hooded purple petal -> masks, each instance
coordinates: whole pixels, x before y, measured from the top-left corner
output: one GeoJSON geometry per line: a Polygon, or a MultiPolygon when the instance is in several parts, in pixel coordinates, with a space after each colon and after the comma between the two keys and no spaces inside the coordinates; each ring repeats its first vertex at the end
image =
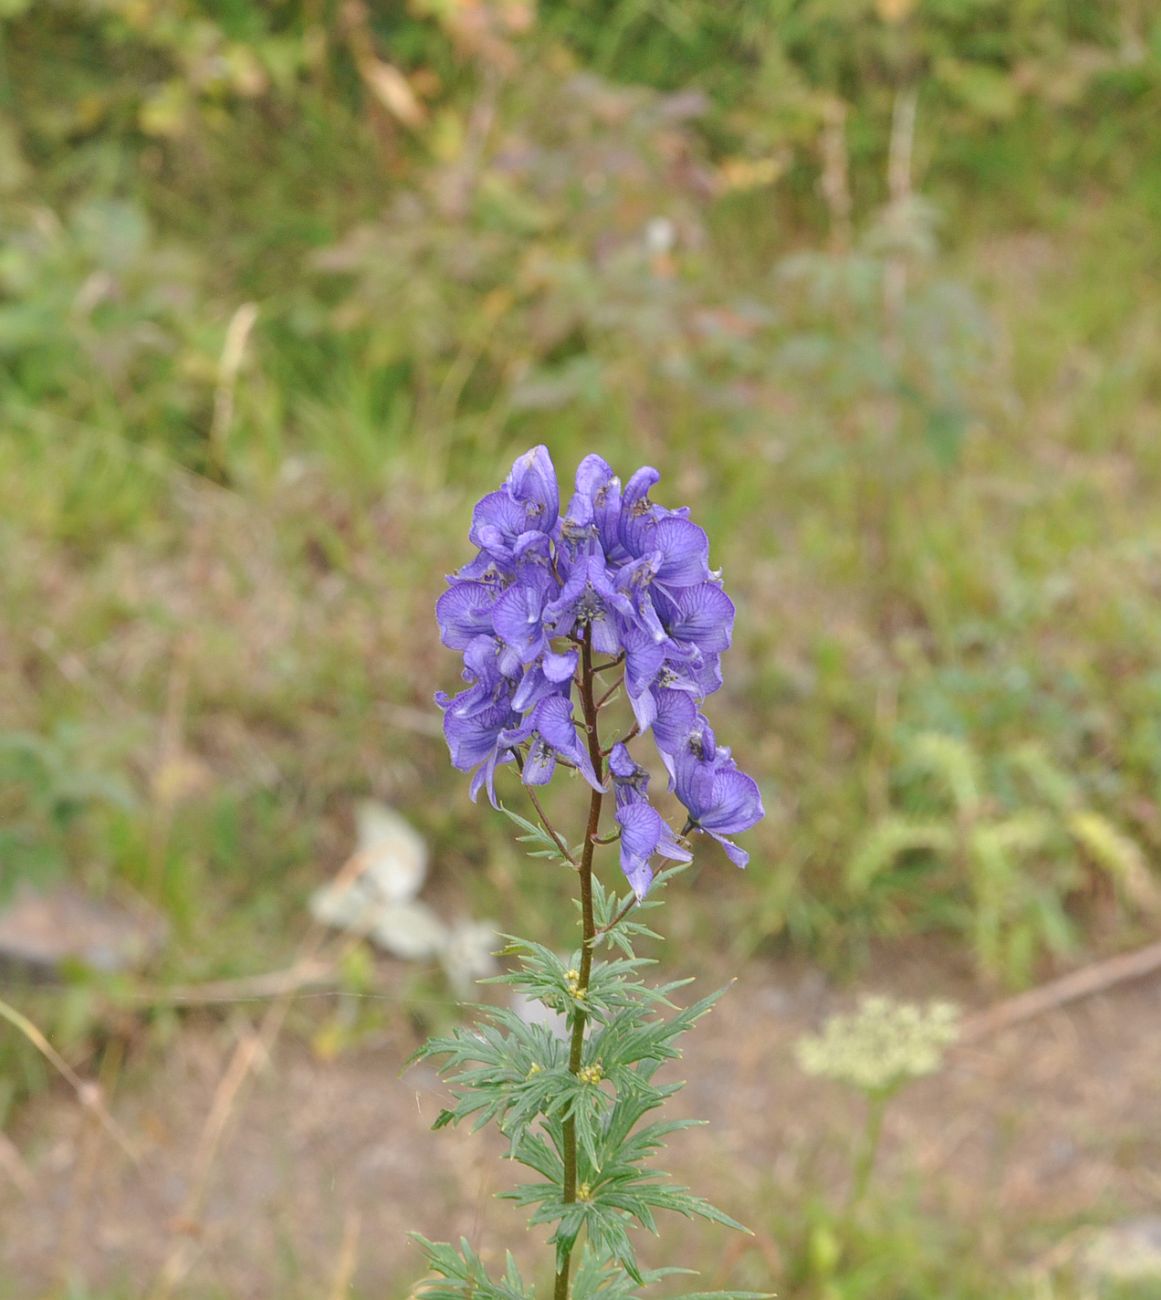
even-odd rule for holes
{"type": "Polygon", "coordinates": [[[492,609],[493,626],[497,635],[519,656],[521,663],[528,664],[545,650],[546,642],[542,621],[543,599],[539,590],[515,584],[498,597],[492,609]]]}
{"type": "Polygon", "coordinates": [[[731,761],[715,770],[709,792],[710,807],[701,810],[696,819],[701,827],[712,832],[727,834],[735,834],[748,829],[762,819],[764,811],[758,786],[752,778],[736,768],[731,761]]]}
{"type": "Polygon", "coordinates": [[[735,606],[721,587],[714,583],[705,582],[678,591],[673,598],[677,613],[669,628],[670,635],[676,640],[690,642],[703,652],[716,653],[730,647],[735,606]]]}
{"type": "Polygon", "coordinates": [[[697,717],[696,707],[691,696],[683,691],[655,690],[652,695],[656,703],[656,715],[653,721],[652,730],[656,745],[663,754],[676,754],[686,740],[697,717]]]}
{"type": "Polygon", "coordinates": [[[559,511],[559,489],[556,473],[546,446],[539,445],[516,459],[506,484],[513,497],[524,508],[524,529],[534,529],[546,533],[551,532],[557,520],[559,511]]]}
{"type": "Polygon", "coordinates": [[[652,880],[652,872],[648,860],[656,854],[678,861],[690,861],[692,854],[678,843],[671,829],[647,801],[642,799],[620,805],[615,816],[621,830],[620,849],[620,861],[622,869],[638,897],[643,898],[652,880]]]}
{"type": "Polygon", "coordinates": [[[650,530],[645,530],[643,536],[645,549],[659,553],[660,560],[656,575],[657,581],[670,587],[686,587],[706,581],[709,575],[708,562],[709,544],[707,535],[699,526],[684,518],[670,516],[656,521],[650,530]]]}
{"type": "Polygon", "coordinates": [[[481,582],[457,582],[438,599],[436,613],[444,645],[454,649],[466,649],[477,636],[491,634],[493,630],[492,612],[496,599],[496,588],[481,582]]]}

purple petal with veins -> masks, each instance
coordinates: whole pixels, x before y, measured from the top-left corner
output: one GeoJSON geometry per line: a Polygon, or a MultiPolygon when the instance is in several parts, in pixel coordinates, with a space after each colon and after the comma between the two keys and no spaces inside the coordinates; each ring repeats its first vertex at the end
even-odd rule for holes
{"type": "Polygon", "coordinates": [[[439,598],[435,609],[443,643],[450,648],[464,650],[479,635],[489,635],[493,632],[492,613],[496,599],[496,588],[480,582],[457,582],[439,598]]]}
{"type": "Polygon", "coordinates": [[[706,582],[676,591],[674,598],[677,615],[668,628],[674,640],[690,642],[703,652],[714,653],[727,649],[731,643],[734,612],[733,602],[716,583],[706,582]]]}

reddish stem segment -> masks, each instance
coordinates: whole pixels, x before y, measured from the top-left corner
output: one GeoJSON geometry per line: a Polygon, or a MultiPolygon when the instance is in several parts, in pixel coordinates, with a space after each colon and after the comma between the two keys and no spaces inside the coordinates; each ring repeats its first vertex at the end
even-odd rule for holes
{"type": "MultiPolygon", "coordinates": [[[[591,794],[588,820],[579,867],[581,893],[583,938],[570,1045],[569,1069],[574,1075],[580,1072],[587,1015],[583,1002],[590,980],[596,931],[593,910],[592,863],[599,830],[603,793],[594,789],[591,794]]],[[[598,731],[590,627],[586,627],[582,648],[582,666],[580,696],[590,758],[599,783],[603,783],[603,761],[598,731]]],[[[563,1122],[564,1204],[576,1203],[577,1195],[577,1143],[575,1121],[571,1117],[563,1122]]],[[[554,1300],[568,1300],[571,1248],[565,1255],[555,1279],[554,1300]]]]}

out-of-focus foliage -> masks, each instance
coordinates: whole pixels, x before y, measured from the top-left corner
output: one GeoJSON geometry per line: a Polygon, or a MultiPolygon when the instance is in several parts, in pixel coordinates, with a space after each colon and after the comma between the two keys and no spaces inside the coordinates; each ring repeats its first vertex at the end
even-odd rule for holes
{"type": "Polygon", "coordinates": [[[199,379],[213,373],[213,361],[199,350],[195,324],[200,306],[198,261],[188,250],[160,243],[140,205],[114,199],[84,199],[61,218],[49,208],[25,206],[11,212],[0,235],[0,356],[4,363],[4,392],[15,407],[47,407],[58,414],[82,417],[116,407],[128,423],[151,421],[162,407],[175,429],[199,412],[199,379]]]}
{"type": "Polygon", "coordinates": [[[715,121],[721,137],[748,159],[770,154],[792,168],[810,153],[836,102],[858,107],[853,153],[860,166],[884,159],[895,91],[901,83],[923,84],[927,110],[935,114],[941,135],[957,140],[962,159],[989,127],[1027,113],[1082,105],[1095,84],[1131,97],[1144,80],[1156,78],[1156,16],[1137,5],[1079,6],[1063,0],[1032,0],[1014,5],[985,0],[787,0],[639,4],[620,0],[579,8],[559,0],[543,5],[544,21],[603,74],[671,88],[695,84],[711,95],[720,109],[715,121]]]}
{"type": "Polygon", "coordinates": [[[1085,805],[1075,782],[1037,746],[1024,746],[1007,756],[995,790],[989,790],[980,758],[966,743],[946,734],[922,733],[910,741],[903,754],[901,786],[915,813],[889,815],[873,827],[856,850],[846,870],[848,887],[858,893],[873,889],[935,922],[961,927],[970,939],[982,974],[1018,985],[1027,982],[1042,949],[1067,953],[1076,938],[1066,907],[1069,896],[1104,875],[1130,906],[1151,916],[1161,915],[1161,889],[1151,874],[1139,845],[1098,811],[1085,805]]]}
{"type": "Polygon", "coordinates": [[[74,727],[60,726],[50,735],[0,731],[0,858],[5,869],[0,874],[0,902],[19,879],[43,882],[71,867],[74,849],[85,843],[85,822],[117,810],[131,811],[135,803],[131,787],[118,767],[116,755],[100,752],[108,747],[74,727]]]}
{"type": "Polygon", "coordinates": [[[397,197],[385,213],[315,259],[320,270],[343,277],[344,292],[326,328],[354,339],[369,368],[404,368],[419,418],[435,428],[462,413],[491,425],[573,405],[628,407],[654,370],[659,381],[685,383],[713,359],[697,314],[706,311],[693,262],[705,241],[704,214],[715,181],[690,126],[703,107],[698,95],[659,97],[641,90],[620,89],[563,68],[528,75],[519,86],[520,111],[509,127],[495,129],[476,149],[461,148],[397,197]]]}
{"type": "MultiPolygon", "coordinates": [[[[560,876],[526,863],[456,795],[433,711],[431,590],[453,565],[475,485],[541,440],[566,464],[590,451],[656,465],[705,518],[741,613],[726,717],[760,776],[768,814],[744,877],[709,859],[687,882],[715,907],[683,910],[682,944],[722,944],[705,929],[724,914],[735,952],[791,943],[842,966],[875,942],[937,932],[950,962],[966,953],[986,978],[1024,983],[1081,948],[1129,944],[1152,924],[1161,850],[1161,440],[1161,327],[1153,285],[1161,281],[1161,13],[1141,0],[598,0],[277,0],[0,0],[0,890],[65,874],[98,891],[127,885],[148,895],[171,923],[157,985],[252,975],[290,962],[310,892],[346,850],[350,804],[369,793],[405,810],[431,843],[440,887],[472,912],[541,934],[568,911],[560,876]]],[[[1031,1284],[1004,1271],[1005,1241],[1027,1259],[1031,1237],[951,1229],[903,1189],[875,1199],[853,1227],[792,1166],[789,1184],[766,1199],[788,1296],[1024,1298],[1031,1284]]],[[[46,995],[34,1017],[75,1060],[98,1053],[117,990],[95,981],[46,995]]],[[[396,1006],[360,996],[305,1026],[321,1055],[369,1041],[396,1006]]],[[[416,1026],[452,1029],[438,971],[407,978],[400,996],[416,1026]]],[[[0,1107],[47,1082],[43,1061],[22,1042],[4,1048],[0,1107]]],[[[763,1240],[739,1261],[739,1281],[766,1290],[772,1272],[763,1240]]],[[[370,988],[362,952],[341,973],[350,993],[370,988]]],[[[152,1039],[178,1023],[158,1008],[152,1039]]]]}
{"type": "Polygon", "coordinates": [[[986,179],[995,125],[1067,108],[1084,117],[1094,89],[1137,107],[1157,90],[1158,44],[1144,14],[1128,7],[1084,14],[1060,0],[1014,6],[847,0],[758,4],[544,6],[538,14],[519,0],[432,0],[406,5],[129,0],[29,5],[8,0],[1,27],[9,70],[0,133],[5,257],[0,273],[0,344],[14,398],[81,419],[110,417],[201,467],[206,457],[194,430],[208,420],[224,329],[241,296],[260,301],[271,391],[255,394],[270,424],[318,436],[314,399],[327,381],[381,427],[490,444],[568,404],[608,407],[662,430],[693,400],[726,427],[761,423],[777,405],[796,401],[811,446],[852,444],[871,465],[909,466],[912,444],[953,461],[993,378],[989,323],[970,291],[938,266],[935,232],[950,214],[911,192],[916,111],[938,189],[951,159],[986,179]],[[723,281],[714,234],[731,216],[754,230],[765,265],[723,281]],[[780,251],[779,226],[803,215],[829,225],[831,249],[780,251]]]}
{"type": "MultiPolygon", "coordinates": [[[[199,925],[198,893],[225,879],[220,910],[249,897],[324,842],[340,791],[363,793],[396,717],[405,721],[381,794],[427,806],[438,754],[422,724],[431,690],[426,589],[445,565],[462,485],[542,439],[565,462],[594,447],[656,461],[702,501],[748,615],[737,692],[772,808],[739,944],[789,937],[840,955],[866,936],[945,924],[990,945],[984,964],[1017,979],[1100,901],[1130,840],[1143,864],[1161,850],[1157,552],[1145,502],[1161,478],[1154,436],[1159,330],[1143,297],[1161,191],[1151,126],[1161,105],[1161,21],[1144,5],[1078,6],[1063,0],[774,0],[760,4],[431,0],[395,6],[358,0],[0,0],[0,531],[2,600],[17,631],[0,645],[0,727],[50,743],[60,716],[100,730],[110,689],[130,759],[95,759],[142,788],[136,809],[80,818],[71,855],[159,893],[181,929],[199,925]],[[868,829],[928,813],[896,756],[921,731],[961,735],[974,754],[1001,756],[981,798],[1001,820],[1029,805],[999,780],[1006,756],[1031,735],[1076,788],[1068,811],[1031,800],[1052,826],[1052,850],[1022,850],[1013,869],[1023,901],[983,908],[984,893],[929,849],[922,907],[890,885],[925,853],[888,854],[857,890],[843,885],[868,829]],[[147,779],[166,727],[210,776],[170,808],[147,779]]],[[[452,863],[489,862],[451,804],[422,813],[452,863]]],[[[61,860],[58,831],[22,795],[23,854],[61,860]]],[[[510,887],[502,867],[479,888],[510,887]]]]}

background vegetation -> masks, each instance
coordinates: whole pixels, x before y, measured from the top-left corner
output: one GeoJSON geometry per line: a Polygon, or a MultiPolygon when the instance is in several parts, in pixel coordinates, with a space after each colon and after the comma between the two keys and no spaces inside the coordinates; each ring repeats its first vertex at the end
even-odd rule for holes
{"type": "MultiPolygon", "coordinates": [[[[789,952],[856,979],[871,953],[938,935],[938,969],[987,993],[1041,979],[1062,962],[1144,940],[1156,918],[1153,862],[1161,848],[1161,445],[1156,436],[1161,390],[1161,17],[1146,0],[727,0],[542,0],[413,0],[408,6],[328,0],[0,0],[0,890],[67,877],[101,894],[133,889],[162,911],[172,931],[155,983],[251,975],[289,962],[303,935],[306,896],[346,856],[353,802],[370,794],[404,811],[431,842],[439,888],[460,907],[535,933],[568,914],[562,882],[532,873],[448,768],[430,693],[449,682],[430,610],[443,573],[457,562],[471,502],[523,448],[546,441],[564,474],[590,448],[622,467],[657,464],[669,503],[693,501],[739,602],[738,647],[721,705],[769,809],[745,878],[707,853],[681,910],[694,951],[764,958],[789,952]]],[[[900,1266],[828,1278],[829,1295],[998,1296],[995,1272],[975,1278],[970,1239],[939,1252],[896,1202],[883,1207],[869,1254],[900,1266]]],[[[69,987],[27,999],[64,1051],[92,1053],[132,989],[79,971],[69,987]]],[[[0,1121],[47,1080],[39,1056],[14,1038],[0,1041],[0,1121]]],[[[812,1295],[811,1228],[787,1208],[804,1253],[777,1290],[812,1295]]],[[[180,1023],[159,1011],[145,1016],[159,1042],[180,1023]]],[[[421,995],[438,974],[405,977],[421,995]]]]}

